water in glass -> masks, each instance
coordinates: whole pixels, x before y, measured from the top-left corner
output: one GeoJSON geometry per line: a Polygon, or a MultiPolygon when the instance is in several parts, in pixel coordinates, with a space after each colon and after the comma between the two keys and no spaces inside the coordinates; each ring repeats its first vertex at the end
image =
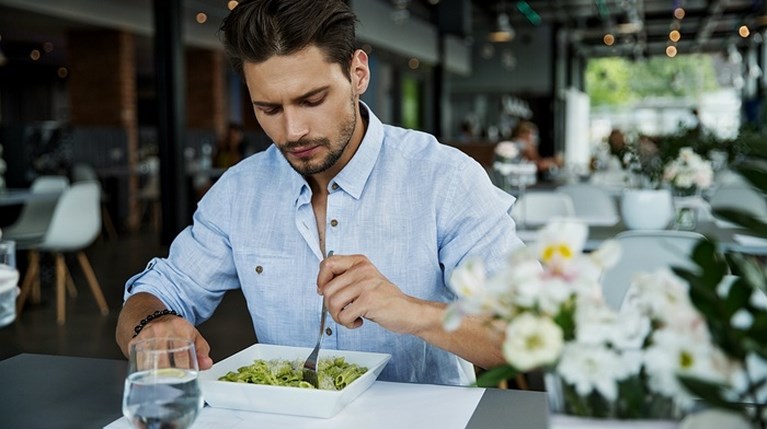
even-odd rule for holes
{"type": "Polygon", "coordinates": [[[203,404],[197,377],[198,371],[196,357],[193,344],[185,340],[175,339],[151,339],[138,342],[131,347],[129,375],[126,377],[123,402],[123,412],[135,429],[185,429],[191,426],[203,404]]]}

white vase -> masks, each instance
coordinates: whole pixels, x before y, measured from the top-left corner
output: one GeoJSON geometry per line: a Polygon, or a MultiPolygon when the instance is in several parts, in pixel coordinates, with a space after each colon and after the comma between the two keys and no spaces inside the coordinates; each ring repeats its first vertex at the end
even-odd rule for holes
{"type": "Polygon", "coordinates": [[[630,189],[623,192],[621,199],[621,212],[623,223],[628,229],[637,230],[657,230],[667,228],[674,215],[674,210],[671,192],[667,189],[630,189]]]}

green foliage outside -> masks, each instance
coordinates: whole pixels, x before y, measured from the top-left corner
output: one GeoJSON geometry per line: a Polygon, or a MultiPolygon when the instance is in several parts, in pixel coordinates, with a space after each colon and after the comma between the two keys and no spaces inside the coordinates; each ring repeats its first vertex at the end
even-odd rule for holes
{"type": "Polygon", "coordinates": [[[654,57],[646,60],[634,61],[626,58],[614,57],[590,60],[586,69],[586,91],[590,98],[592,106],[614,106],[630,104],[649,97],[656,98],[675,98],[694,97],[704,92],[712,91],[719,88],[716,77],[712,58],[708,54],[680,55],[674,58],[654,57]]]}

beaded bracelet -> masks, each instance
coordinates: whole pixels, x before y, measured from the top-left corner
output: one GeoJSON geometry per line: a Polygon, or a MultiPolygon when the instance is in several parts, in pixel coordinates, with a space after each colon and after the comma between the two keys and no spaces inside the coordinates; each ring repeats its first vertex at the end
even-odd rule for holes
{"type": "Polygon", "coordinates": [[[160,317],[167,315],[174,315],[179,317],[183,317],[174,310],[164,309],[160,311],[160,310],[153,312],[155,313],[150,314],[140,321],[139,324],[134,327],[134,333],[133,337],[135,338],[148,323],[153,320],[160,317]]]}

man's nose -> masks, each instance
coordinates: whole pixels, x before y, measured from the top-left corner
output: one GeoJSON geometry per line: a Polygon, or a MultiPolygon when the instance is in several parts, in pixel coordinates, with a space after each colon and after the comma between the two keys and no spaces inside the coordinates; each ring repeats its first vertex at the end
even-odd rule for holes
{"type": "Polygon", "coordinates": [[[299,111],[292,109],[285,109],[284,116],[285,128],[287,141],[297,141],[299,140],[308,134],[308,122],[304,116],[299,111]]]}

